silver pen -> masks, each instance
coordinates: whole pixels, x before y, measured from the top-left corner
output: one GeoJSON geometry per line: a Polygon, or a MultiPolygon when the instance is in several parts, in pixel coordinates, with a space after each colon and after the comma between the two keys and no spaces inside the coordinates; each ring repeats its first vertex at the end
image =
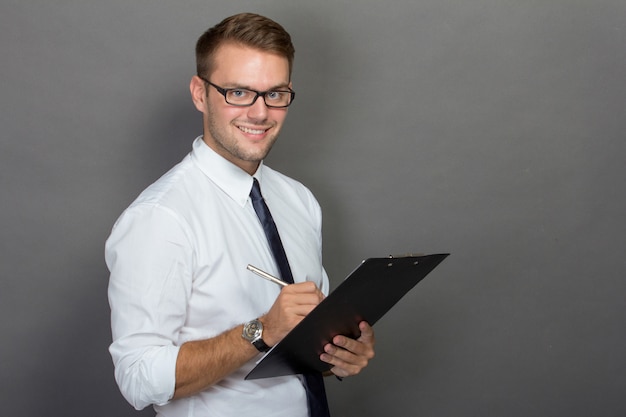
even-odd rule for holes
{"type": "Polygon", "coordinates": [[[258,275],[263,278],[275,283],[282,287],[286,286],[289,284],[288,283],[262,270],[252,265],[248,264],[247,267],[248,270],[258,275]]]}

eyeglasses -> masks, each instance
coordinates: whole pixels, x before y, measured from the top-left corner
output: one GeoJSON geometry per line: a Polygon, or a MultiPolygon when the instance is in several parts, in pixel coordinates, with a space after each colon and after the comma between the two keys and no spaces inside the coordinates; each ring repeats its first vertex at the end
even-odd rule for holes
{"type": "Polygon", "coordinates": [[[201,77],[200,77],[203,81],[212,86],[221,94],[224,96],[226,103],[231,105],[244,107],[251,106],[255,103],[259,96],[263,97],[266,106],[270,108],[286,108],[291,104],[295,97],[295,93],[292,89],[288,88],[284,90],[280,89],[276,90],[262,91],[264,92],[243,88],[223,88],[201,77]]]}

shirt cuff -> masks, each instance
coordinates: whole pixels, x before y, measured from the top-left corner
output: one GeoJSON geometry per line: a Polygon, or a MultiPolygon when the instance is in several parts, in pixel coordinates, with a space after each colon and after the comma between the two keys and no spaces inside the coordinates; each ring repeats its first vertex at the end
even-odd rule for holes
{"type": "MultiPolygon", "coordinates": [[[[119,361],[115,367],[115,377],[121,392],[125,398],[135,409],[140,410],[150,405],[163,405],[169,402],[174,395],[176,362],[179,350],[179,346],[156,346],[145,349],[135,355],[129,355],[119,361]]],[[[114,345],[111,349],[113,354],[114,345]]]]}

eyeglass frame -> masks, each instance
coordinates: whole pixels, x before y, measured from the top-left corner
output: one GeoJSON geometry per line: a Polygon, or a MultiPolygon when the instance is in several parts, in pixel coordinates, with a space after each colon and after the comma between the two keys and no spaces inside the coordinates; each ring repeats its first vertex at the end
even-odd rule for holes
{"type": "Polygon", "coordinates": [[[203,77],[199,76],[199,78],[216,89],[224,98],[227,104],[234,106],[241,107],[250,107],[255,104],[255,103],[260,96],[263,97],[264,104],[269,108],[286,108],[290,106],[295,98],[295,91],[288,87],[284,87],[287,89],[276,89],[264,91],[258,91],[253,89],[241,87],[229,88],[225,88],[217,85],[211,82],[203,77]],[[230,103],[227,98],[228,92],[234,90],[244,90],[252,92],[256,94],[251,103],[249,104],[238,104],[230,103]],[[266,94],[273,92],[278,92],[289,93],[290,95],[289,103],[284,106],[277,106],[268,104],[266,100],[266,94]]]}

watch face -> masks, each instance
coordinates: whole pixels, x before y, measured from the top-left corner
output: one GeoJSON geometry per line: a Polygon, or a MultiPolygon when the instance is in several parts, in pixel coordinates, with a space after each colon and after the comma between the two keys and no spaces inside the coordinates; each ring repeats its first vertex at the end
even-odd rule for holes
{"type": "Polygon", "coordinates": [[[255,339],[261,335],[262,329],[262,324],[257,320],[253,320],[245,325],[243,330],[244,336],[246,339],[251,341],[255,339]]]}

